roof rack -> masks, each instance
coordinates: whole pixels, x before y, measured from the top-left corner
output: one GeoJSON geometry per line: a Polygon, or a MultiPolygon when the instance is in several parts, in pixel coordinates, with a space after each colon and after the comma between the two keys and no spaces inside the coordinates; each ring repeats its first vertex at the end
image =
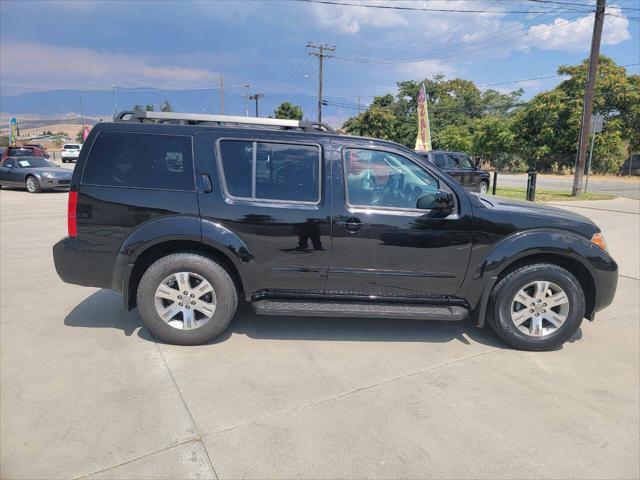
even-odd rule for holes
{"type": "Polygon", "coordinates": [[[196,125],[200,124],[222,126],[253,126],[277,128],[288,130],[301,130],[307,132],[315,132],[319,131],[331,133],[336,133],[335,130],[328,125],[322,122],[266,118],[190,113],[164,112],[158,112],[138,110],[132,111],[123,111],[116,115],[114,120],[117,122],[143,122],[148,121],[158,123],[173,123],[189,125],[196,125]]]}

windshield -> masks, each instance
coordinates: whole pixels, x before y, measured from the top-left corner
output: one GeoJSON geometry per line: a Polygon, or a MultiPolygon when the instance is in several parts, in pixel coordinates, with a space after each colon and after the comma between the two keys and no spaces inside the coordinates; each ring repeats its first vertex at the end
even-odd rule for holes
{"type": "Polygon", "coordinates": [[[63,149],[68,150],[75,150],[80,148],[79,145],[72,145],[68,144],[63,146],[63,149]]]}
{"type": "Polygon", "coordinates": [[[31,149],[10,149],[9,154],[8,156],[17,157],[29,157],[33,156],[33,150],[31,149]]]}
{"type": "Polygon", "coordinates": [[[38,157],[28,157],[30,158],[25,158],[18,160],[18,166],[21,168],[30,168],[51,167],[56,167],[56,165],[50,162],[44,158],[38,157]]]}

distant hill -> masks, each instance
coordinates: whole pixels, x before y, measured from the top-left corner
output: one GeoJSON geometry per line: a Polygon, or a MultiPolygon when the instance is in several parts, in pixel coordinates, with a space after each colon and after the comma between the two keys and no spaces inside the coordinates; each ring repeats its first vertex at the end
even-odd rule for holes
{"type": "MultiPolygon", "coordinates": [[[[4,129],[9,115],[19,116],[23,115],[62,116],[79,117],[81,96],[85,116],[107,120],[113,115],[114,103],[112,90],[102,90],[85,91],[77,90],[51,90],[49,91],[35,92],[12,96],[0,95],[0,111],[3,112],[0,128],[4,129]]],[[[219,113],[220,104],[218,90],[205,91],[199,90],[118,89],[115,94],[118,111],[133,109],[134,105],[155,105],[157,110],[163,101],[168,100],[174,111],[188,112],[219,113]]],[[[316,118],[317,97],[304,94],[283,95],[266,93],[259,103],[259,116],[269,116],[285,100],[301,106],[305,114],[305,118],[316,118]]],[[[245,100],[240,93],[225,93],[225,114],[234,115],[245,115],[245,100]]],[[[354,114],[352,110],[328,106],[323,108],[323,119],[335,127],[354,114]]],[[[255,115],[255,102],[249,101],[249,116],[255,115]]]]}

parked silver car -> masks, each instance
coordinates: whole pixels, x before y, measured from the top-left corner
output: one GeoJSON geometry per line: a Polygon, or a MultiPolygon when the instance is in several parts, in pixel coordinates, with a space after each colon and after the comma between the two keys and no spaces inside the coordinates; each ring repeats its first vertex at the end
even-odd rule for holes
{"type": "Polygon", "coordinates": [[[41,157],[7,157],[0,167],[0,186],[17,187],[22,187],[27,189],[31,193],[38,193],[44,190],[51,190],[61,188],[69,188],[70,183],[73,171],[69,169],[59,167],[45,158],[41,157]]]}

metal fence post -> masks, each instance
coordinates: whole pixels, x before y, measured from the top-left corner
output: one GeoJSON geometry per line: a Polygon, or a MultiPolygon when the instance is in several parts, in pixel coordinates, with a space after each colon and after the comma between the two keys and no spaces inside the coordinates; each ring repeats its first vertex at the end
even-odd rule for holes
{"type": "Polygon", "coordinates": [[[492,194],[495,195],[496,195],[497,180],[498,176],[498,172],[496,171],[494,171],[493,177],[492,194]]]}
{"type": "Polygon", "coordinates": [[[529,201],[535,201],[535,196],[537,176],[537,171],[528,171],[528,176],[527,182],[526,199],[529,201]]]}

